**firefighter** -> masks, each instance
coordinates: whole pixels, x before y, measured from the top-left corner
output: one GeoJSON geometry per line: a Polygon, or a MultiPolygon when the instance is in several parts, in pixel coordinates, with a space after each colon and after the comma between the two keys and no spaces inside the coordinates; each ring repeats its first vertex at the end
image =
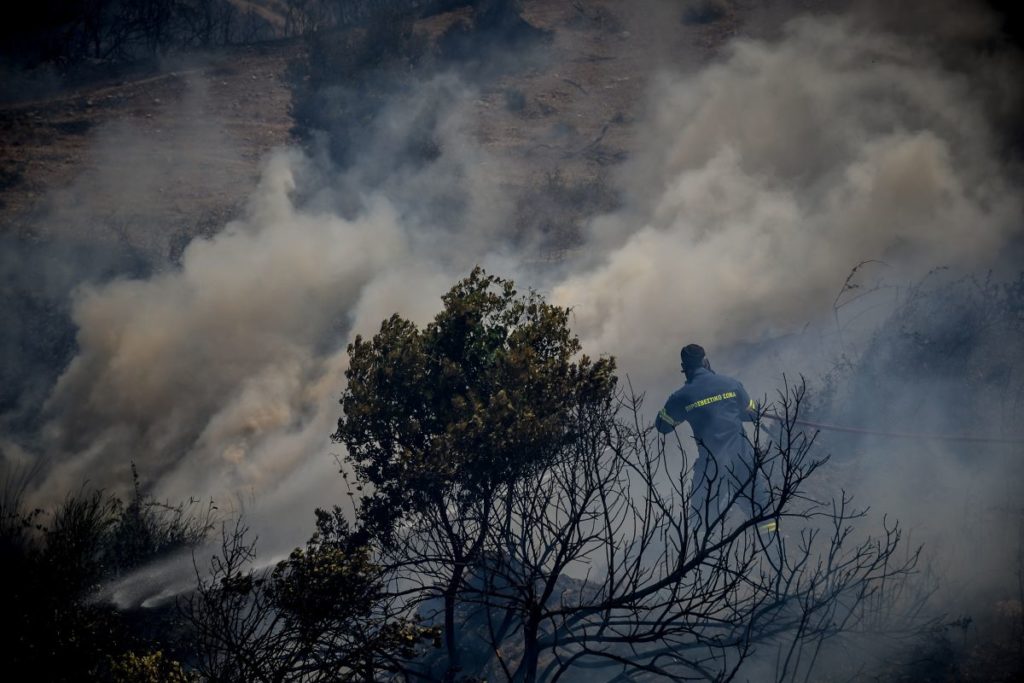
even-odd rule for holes
{"type": "MultiPolygon", "coordinates": [[[[747,489],[739,500],[748,515],[767,502],[767,491],[759,473],[752,474],[754,459],[753,449],[745,434],[743,423],[753,421],[757,415],[757,405],[738,380],[715,373],[711,368],[703,348],[696,344],[688,344],[680,352],[682,371],[686,377],[686,383],[670,396],[656,418],[655,426],[660,434],[668,434],[685,421],[690,424],[698,449],[691,492],[691,506],[702,518],[707,515],[706,523],[712,523],[729,499],[736,483],[748,482],[747,489]],[[712,495],[708,506],[709,487],[712,495]]],[[[762,526],[763,531],[772,532],[776,530],[775,521],[762,526]]]]}

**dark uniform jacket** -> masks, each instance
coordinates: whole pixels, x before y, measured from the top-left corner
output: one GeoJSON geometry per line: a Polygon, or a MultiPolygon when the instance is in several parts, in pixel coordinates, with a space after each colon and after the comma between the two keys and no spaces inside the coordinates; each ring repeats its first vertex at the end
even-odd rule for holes
{"type": "Polygon", "coordinates": [[[709,451],[720,464],[728,464],[739,455],[746,454],[750,447],[745,437],[742,422],[752,420],[756,413],[756,405],[739,381],[704,368],[700,368],[694,371],[683,387],[671,395],[657,417],[655,425],[659,433],[668,433],[684,421],[690,424],[697,441],[700,455],[706,457],[709,451]]]}

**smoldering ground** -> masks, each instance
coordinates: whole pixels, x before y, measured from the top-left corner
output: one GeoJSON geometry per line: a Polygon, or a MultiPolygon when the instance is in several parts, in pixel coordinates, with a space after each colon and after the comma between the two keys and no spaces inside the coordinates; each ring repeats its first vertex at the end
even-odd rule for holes
{"type": "MultiPolygon", "coordinates": [[[[666,69],[652,81],[646,117],[637,127],[631,157],[616,173],[623,208],[592,219],[573,258],[543,271],[524,262],[522,245],[505,238],[515,204],[501,181],[501,162],[472,136],[475,89],[456,73],[439,74],[381,108],[352,165],[337,169],[324,157],[288,150],[273,155],[243,215],[212,236],[187,245],[176,268],[80,289],[73,300],[78,349],[47,400],[43,447],[49,465],[36,496],[60,495],[86,478],[101,485],[116,482],[134,459],[162,498],[247,492],[259,532],[285,546],[301,537],[312,507],[344,497],[329,441],[344,380],[345,345],[354,333],[371,334],[391,312],[427,321],[446,287],[478,262],[573,309],[573,324],[590,352],[614,354],[634,385],[647,391],[650,413],[679,380],[676,354],[681,343],[700,341],[723,372],[738,369],[754,396],[773,393],[783,372],[817,377],[840,359],[874,358],[904,301],[891,288],[919,282],[936,265],[1008,278],[1020,254],[1022,203],[1017,162],[1004,151],[1006,114],[1019,104],[1015,54],[999,42],[999,22],[981,4],[949,3],[908,23],[873,7],[789,17],[763,38],[737,37],[708,65],[682,74],[666,69]],[[842,310],[842,339],[836,330],[836,295],[853,265],[871,259],[885,262],[852,282],[861,286],[880,279],[888,288],[842,310]],[[405,165],[394,137],[424,125],[434,153],[405,165]]],[[[962,528],[950,536],[950,515],[977,500],[1012,506],[1005,484],[1021,475],[1007,454],[975,465],[960,452],[863,441],[830,444],[863,465],[853,478],[860,500],[878,510],[897,510],[933,545],[964,549],[962,528]],[[922,471],[932,480],[927,493],[918,488],[922,471]],[[957,484],[974,472],[970,487],[957,484]]],[[[934,427],[984,433],[991,422],[956,419],[955,382],[937,385],[926,367],[911,379],[877,371],[872,378],[888,397],[885,414],[914,421],[923,395],[944,408],[934,427]]],[[[875,417],[846,407],[870,401],[862,393],[829,403],[826,410],[861,425],[875,417]]],[[[1009,576],[1006,557],[992,557],[985,572],[1009,576]]],[[[976,348],[1016,345],[1021,337],[1005,334],[976,348]]]]}

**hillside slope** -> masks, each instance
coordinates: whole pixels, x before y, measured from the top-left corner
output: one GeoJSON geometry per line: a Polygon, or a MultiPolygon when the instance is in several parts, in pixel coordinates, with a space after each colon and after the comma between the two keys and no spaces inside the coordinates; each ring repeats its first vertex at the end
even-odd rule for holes
{"type": "MultiPolygon", "coordinates": [[[[0,109],[0,233],[7,237],[82,241],[139,250],[156,265],[174,260],[190,238],[218,230],[252,191],[263,160],[270,149],[293,142],[292,91],[288,66],[303,57],[302,41],[283,41],[177,57],[158,72],[136,70],[52,97],[4,104],[0,109]]],[[[538,0],[524,3],[524,19],[553,36],[543,62],[506,74],[485,84],[476,105],[475,135],[490,157],[502,165],[502,177],[532,197],[523,205],[528,214],[543,209],[545,220],[557,227],[563,247],[572,242],[572,228],[587,213],[610,204],[603,179],[625,156],[650,75],[658,63],[682,64],[707,58],[738,27],[742,13],[735,8],[687,22],[679,11],[629,12],[630,3],[603,0],[589,3],[538,0]],[[669,34],[659,28],[668,18],[678,29],[669,34]]],[[[454,24],[465,20],[471,10],[463,9],[418,21],[415,30],[434,41],[454,24]]],[[[540,218],[525,216],[521,220],[534,224],[540,218]]]]}

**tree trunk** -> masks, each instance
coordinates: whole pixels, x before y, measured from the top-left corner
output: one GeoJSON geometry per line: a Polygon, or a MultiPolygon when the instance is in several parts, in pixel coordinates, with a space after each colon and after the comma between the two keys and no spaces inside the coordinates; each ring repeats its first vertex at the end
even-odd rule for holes
{"type": "Polygon", "coordinates": [[[539,660],[538,639],[539,613],[532,610],[524,625],[524,650],[517,678],[524,683],[535,683],[537,680],[538,658],[539,660]]]}
{"type": "Polygon", "coordinates": [[[455,619],[455,612],[456,600],[464,569],[462,564],[456,563],[450,580],[444,592],[445,609],[444,624],[445,642],[448,658],[448,663],[444,679],[446,683],[454,682],[458,673],[461,669],[461,664],[459,660],[458,643],[455,619]]]}

